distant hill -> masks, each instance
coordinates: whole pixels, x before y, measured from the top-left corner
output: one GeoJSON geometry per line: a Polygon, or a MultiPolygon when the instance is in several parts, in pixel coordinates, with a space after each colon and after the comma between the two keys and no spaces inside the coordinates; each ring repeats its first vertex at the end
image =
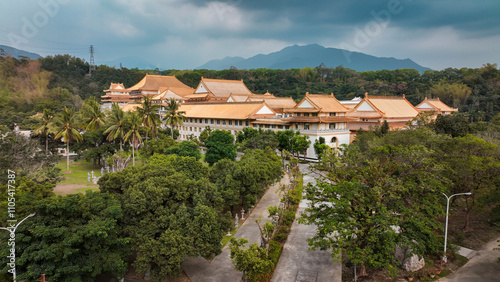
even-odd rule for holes
{"type": "Polygon", "coordinates": [[[341,65],[346,68],[352,69],[356,71],[373,71],[385,69],[389,70],[400,69],[415,69],[419,71],[429,70],[431,69],[422,66],[409,59],[401,59],[381,57],[377,57],[358,52],[353,52],[341,49],[332,48],[328,48],[315,44],[302,46],[294,45],[285,48],[279,51],[264,55],[260,54],[246,59],[239,57],[225,57],[224,59],[212,60],[197,68],[198,69],[204,69],[219,70],[228,69],[233,66],[239,69],[254,69],[258,68],[281,69],[301,68],[308,67],[314,68],[323,63],[330,68],[334,68],[341,65]]]}
{"type": "Polygon", "coordinates": [[[39,54],[34,53],[21,50],[8,46],[4,45],[0,45],[0,55],[4,53],[10,55],[10,56],[18,59],[21,57],[26,57],[32,60],[35,60],[41,57],[39,54]],[[3,51],[3,52],[1,51],[2,49],[3,51]]]}

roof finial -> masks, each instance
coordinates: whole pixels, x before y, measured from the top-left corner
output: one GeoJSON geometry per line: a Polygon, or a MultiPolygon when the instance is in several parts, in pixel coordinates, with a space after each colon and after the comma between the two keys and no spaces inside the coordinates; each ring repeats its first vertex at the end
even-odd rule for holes
{"type": "Polygon", "coordinates": [[[310,95],[309,94],[309,92],[306,92],[306,96],[310,95]]]}
{"type": "Polygon", "coordinates": [[[332,98],[334,96],[332,91],[331,94],[332,98]]]}
{"type": "Polygon", "coordinates": [[[403,94],[403,98],[405,99],[405,94],[403,94]]]}
{"type": "Polygon", "coordinates": [[[368,92],[365,92],[365,98],[368,96],[368,92]]]}

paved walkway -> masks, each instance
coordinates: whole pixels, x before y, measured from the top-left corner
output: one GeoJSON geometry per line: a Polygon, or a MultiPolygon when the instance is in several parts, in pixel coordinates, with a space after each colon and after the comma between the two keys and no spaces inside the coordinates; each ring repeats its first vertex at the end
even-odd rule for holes
{"type": "MultiPolygon", "coordinates": [[[[313,225],[308,225],[298,224],[296,219],[292,226],[291,231],[285,245],[278,264],[272,279],[273,282],[314,281],[320,282],[325,281],[332,282],[341,282],[341,263],[334,263],[330,253],[326,251],[310,251],[306,239],[314,236],[317,228],[313,225]]],[[[315,178],[314,174],[310,173],[308,165],[299,164],[299,166],[304,176],[304,185],[310,182],[315,183],[315,178]]],[[[296,217],[300,216],[307,206],[307,199],[300,202],[296,217]]]]}
{"type": "MultiPolygon", "coordinates": [[[[240,282],[242,277],[242,272],[236,271],[230,257],[230,251],[227,244],[220,254],[214,258],[211,262],[207,262],[204,258],[200,257],[194,258],[186,258],[182,266],[187,275],[192,282],[196,282],[200,281],[207,282],[240,282]]],[[[261,225],[269,220],[267,208],[270,206],[278,206],[280,202],[279,187],[279,183],[272,186],[261,199],[257,205],[253,209],[251,214],[240,227],[234,236],[236,238],[246,238],[250,244],[255,243],[260,244],[260,232],[255,222],[260,216],[262,219],[261,225]]],[[[280,182],[288,185],[289,181],[288,176],[285,176],[280,182]]]]}
{"type": "Polygon", "coordinates": [[[490,282],[488,281],[495,282],[500,281],[500,263],[497,262],[497,258],[500,257],[500,250],[494,250],[494,248],[499,248],[499,244],[500,236],[488,243],[480,250],[461,268],[456,272],[438,281],[443,282],[490,282]]]}

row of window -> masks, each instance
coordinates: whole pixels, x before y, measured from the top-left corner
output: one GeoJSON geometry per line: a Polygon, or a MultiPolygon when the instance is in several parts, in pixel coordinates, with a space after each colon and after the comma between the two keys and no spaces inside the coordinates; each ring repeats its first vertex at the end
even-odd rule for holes
{"type": "MultiPolygon", "coordinates": [[[[254,128],[276,129],[281,130],[286,129],[290,129],[290,125],[282,125],[262,124],[253,124],[253,128],[254,128]]],[[[311,124],[309,123],[296,123],[294,128],[293,125],[292,128],[299,130],[310,130],[311,128],[311,124]]],[[[201,127],[182,126],[184,127],[180,128],[185,131],[194,132],[201,132],[205,129],[201,127]]],[[[328,126],[329,129],[337,129],[337,123],[329,123],[328,126]]],[[[226,125],[226,120],[217,120],[217,124],[220,125],[226,125]]],[[[235,121],[235,125],[242,125],[242,121],[235,121]],[[236,124],[236,122],[240,123],[236,124]]],[[[228,121],[229,125],[232,125],[232,121],[230,120],[228,121]]]]}
{"type": "Polygon", "coordinates": [[[290,129],[290,126],[288,125],[279,125],[261,124],[253,124],[253,128],[257,128],[274,129],[290,129]]]}
{"type": "Polygon", "coordinates": [[[189,118],[187,122],[186,123],[196,124],[205,125],[215,125],[213,124],[222,125],[227,125],[232,126],[234,123],[234,126],[241,126],[246,125],[244,126],[249,126],[249,121],[237,120],[216,119],[211,119],[193,118],[189,118]]]}
{"type": "MultiPolygon", "coordinates": [[[[315,117],[318,116],[318,113],[296,113],[297,116],[311,116],[315,117]]],[[[328,116],[335,116],[338,114],[334,112],[333,113],[329,113],[328,116]]]]}

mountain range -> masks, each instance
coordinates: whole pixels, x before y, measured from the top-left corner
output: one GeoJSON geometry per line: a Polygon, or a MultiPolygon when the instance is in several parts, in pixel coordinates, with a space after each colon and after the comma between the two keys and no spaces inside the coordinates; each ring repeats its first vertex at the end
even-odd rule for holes
{"type": "Polygon", "coordinates": [[[4,45],[0,45],[0,55],[2,55],[2,53],[4,53],[18,59],[21,57],[26,57],[32,60],[35,60],[41,57],[39,54],[34,53],[25,51],[8,46],[4,45]]]}
{"type": "Polygon", "coordinates": [[[357,52],[334,48],[329,48],[316,44],[312,44],[303,46],[295,45],[287,47],[279,51],[267,54],[260,54],[246,59],[241,57],[226,57],[222,59],[212,60],[195,69],[204,69],[219,70],[228,69],[232,67],[239,69],[254,69],[258,68],[281,69],[301,68],[308,67],[314,68],[324,63],[326,67],[333,68],[340,66],[358,71],[373,71],[385,69],[389,70],[400,69],[415,69],[421,72],[430,69],[420,65],[409,59],[401,59],[382,57],[378,57],[357,52]]]}

